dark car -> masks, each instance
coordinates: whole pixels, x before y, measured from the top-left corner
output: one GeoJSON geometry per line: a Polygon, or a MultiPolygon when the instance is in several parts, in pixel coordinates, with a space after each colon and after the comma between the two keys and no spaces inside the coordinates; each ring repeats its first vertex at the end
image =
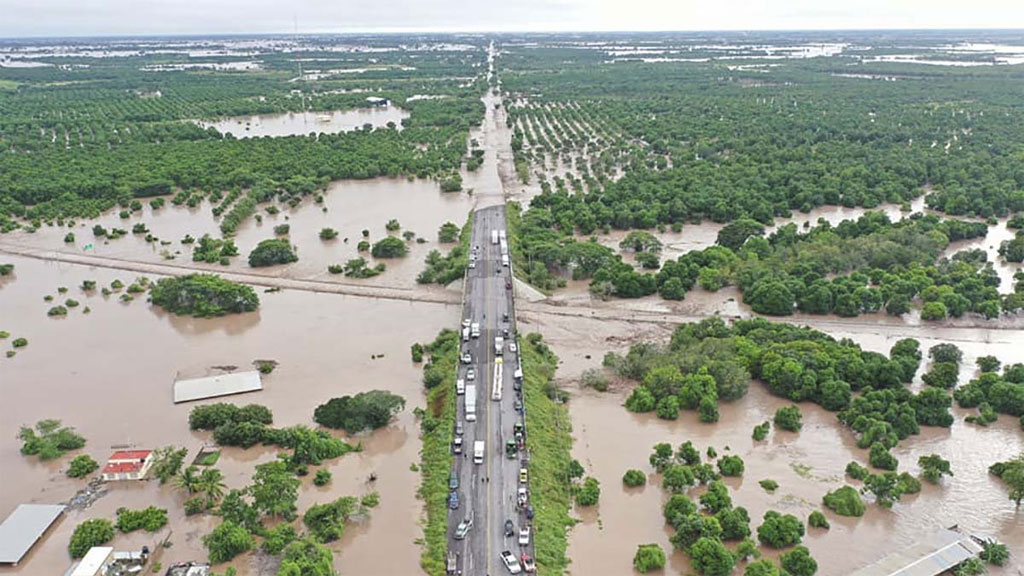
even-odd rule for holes
{"type": "Polygon", "coordinates": [[[504,526],[504,533],[505,537],[510,537],[515,534],[514,525],[511,519],[505,521],[504,526]]]}
{"type": "Polygon", "coordinates": [[[459,497],[457,491],[451,491],[449,497],[449,507],[453,510],[459,508],[459,497]]]}
{"type": "Polygon", "coordinates": [[[533,506],[527,506],[525,509],[525,513],[526,517],[528,520],[532,520],[534,517],[534,511],[532,507],[533,506]]]}
{"type": "Polygon", "coordinates": [[[510,280],[506,280],[505,286],[507,290],[511,290],[512,288],[512,284],[510,280]]]}
{"type": "Polygon", "coordinates": [[[514,402],[514,408],[516,412],[522,412],[523,405],[521,400],[518,397],[514,402]]]}

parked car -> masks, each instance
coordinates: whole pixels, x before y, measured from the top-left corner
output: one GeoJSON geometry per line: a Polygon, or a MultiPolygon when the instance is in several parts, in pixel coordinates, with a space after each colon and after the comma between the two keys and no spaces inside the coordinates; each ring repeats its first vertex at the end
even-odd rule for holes
{"type": "Polygon", "coordinates": [[[451,490],[456,490],[459,485],[458,473],[454,470],[450,471],[449,488],[451,490]]]}
{"type": "Polygon", "coordinates": [[[509,551],[503,551],[500,556],[503,562],[510,574],[520,574],[522,571],[519,561],[513,553],[509,551]]]}
{"type": "Polygon", "coordinates": [[[526,507],[528,500],[528,493],[526,487],[520,486],[517,492],[517,504],[521,507],[526,507]]]}
{"type": "Polygon", "coordinates": [[[509,316],[508,312],[504,312],[503,315],[503,321],[507,321],[506,322],[509,320],[509,316]]]}
{"type": "Polygon", "coordinates": [[[514,340],[509,342],[509,351],[513,353],[517,353],[517,346],[514,340]]]}
{"type": "Polygon", "coordinates": [[[467,371],[466,376],[466,380],[470,381],[474,381],[475,379],[475,369],[471,368],[470,367],[467,371]]]}
{"type": "Polygon", "coordinates": [[[515,533],[514,529],[514,525],[511,519],[507,519],[504,524],[504,533],[505,537],[512,537],[515,533]]]}
{"type": "Polygon", "coordinates": [[[461,359],[464,364],[471,364],[472,360],[471,353],[467,351],[462,354],[461,359]]]}
{"type": "Polygon", "coordinates": [[[469,328],[471,324],[471,319],[469,318],[465,318],[462,322],[462,327],[467,328],[469,328]]]}
{"type": "Polygon", "coordinates": [[[505,286],[507,290],[511,290],[512,288],[512,284],[510,280],[506,280],[505,286]]]}
{"type": "Polygon", "coordinates": [[[527,573],[536,573],[536,565],[533,558],[527,554],[523,554],[521,557],[521,562],[523,571],[527,573]]]}
{"type": "Polygon", "coordinates": [[[527,468],[521,468],[519,472],[519,482],[522,484],[526,484],[528,480],[528,472],[527,468]]]}
{"type": "Polygon", "coordinates": [[[462,453],[463,441],[463,437],[458,436],[453,439],[453,453],[457,455],[462,453]]]}
{"type": "Polygon", "coordinates": [[[518,544],[521,546],[528,546],[530,541],[530,534],[531,530],[529,526],[527,526],[520,529],[518,540],[518,544]]]}
{"type": "Polygon", "coordinates": [[[476,261],[474,260],[470,260],[468,267],[470,269],[475,269],[476,267],[476,261]]]}
{"type": "Polygon", "coordinates": [[[454,538],[457,540],[461,540],[465,538],[473,524],[472,517],[467,517],[459,523],[454,533],[454,538]]]}
{"type": "Polygon", "coordinates": [[[456,436],[462,436],[464,433],[464,426],[462,421],[457,421],[455,427],[455,432],[456,436]]]}
{"type": "Polygon", "coordinates": [[[522,411],[523,406],[522,402],[518,397],[514,402],[514,407],[515,411],[521,413],[522,411]]]}
{"type": "Polygon", "coordinates": [[[459,499],[458,492],[453,490],[449,495],[449,508],[453,510],[457,509],[459,506],[459,499]]]}

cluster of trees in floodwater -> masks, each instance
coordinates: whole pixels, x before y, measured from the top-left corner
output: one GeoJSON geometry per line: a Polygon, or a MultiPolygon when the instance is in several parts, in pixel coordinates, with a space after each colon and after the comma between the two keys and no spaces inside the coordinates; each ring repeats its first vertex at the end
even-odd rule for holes
{"type": "MultiPolygon", "coordinates": [[[[0,68],[0,80],[14,87],[0,91],[0,218],[8,229],[11,217],[46,220],[64,216],[94,216],[118,203],[126,206],[132,198],[180,192],[202,196],[213,194],[247,198],[246,189],[261,188],[262,201],[278,193],[286,200],[322,190],[330,180],[396,176],[448,179],[463,163],[469,129],[484,117],[479,95],[486,87],[480,73],[484,50],[444,51],[415,50],[357,55],[349,52],[332,65],[338,69],[366,67],[362,74],[342,74],[295,84],[295,59],[313,57],[331,67],[331,58],[320,52],[278,54],[268,47],[260,68],[246,71],[207,70],[151,71],[144,68],[155,63],[174,64],[174,57],[138,56],[99,58],[61,58],[62,67],[0,68]],[[368,95],[385,99],[411,113],[399,126],[365,127],[345,133],[238,139],[190,121],[233,115],[353,109],[366,106],[368,95]],[[424,92],[441,98],[411,98],[424,92]]],[[[186,57],[189,65],[201,61],[186,57]]]]}
{"type": "Polygon", "coordinates": [[[542,288],[553,289],[564,283],[565,273],[577,280],[589,279],[591,292],[602,297],[636,298],[656,293],[669,300],[682,300],[695,285],[712,292],[734,284],[755,312],[771,315],[788,315],[798,312],[849,317],[882,311],[898,317],[919,306],[924,320],[938,320],[974,313],[990,319],[1024,309],[1024,278],[1019,275],[1009,294],[1000,294],[1000,278],[981,249],[960,251],[947,258],[940,255],[954,242],[985,237],[988,224],[915,213],[894,223],[882,212],[868,212],[862,217],[832,225],[825,221],[802,232],[795,224],[786,224],[766,237],[764,225],[746,217],[722,227],[715,246],[686,253],[674,260],[660,261],[661,242],[654,234],[641,230],[631,232],[620,244],[620,249],[632,252],[639,266],[659,270],[647,273],[624,261],[615,250],[597,242],[596,236],[582,241],[556,224],[572,211],[572,195],[544,192],[520,218],[512,209],[513,256],[528,281],[542,288]]]}

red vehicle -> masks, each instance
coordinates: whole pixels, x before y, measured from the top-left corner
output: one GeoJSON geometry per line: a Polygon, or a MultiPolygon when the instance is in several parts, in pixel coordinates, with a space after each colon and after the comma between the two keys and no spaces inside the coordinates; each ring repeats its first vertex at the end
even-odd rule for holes
{"type": "Polygon", "coordinates": [[[535,563],[533,559],[530,555],[524,554],[521,556],[521,560],[522,566],[524,571],[528,573],[532,573],[536,572],[536,567],[535,563]]]}
{"type": "Polygon", "coordinates": [[[507,290],[511,290],[512,288],[512,284],[510,280],[506,280],[505,286],[507,290]]]}

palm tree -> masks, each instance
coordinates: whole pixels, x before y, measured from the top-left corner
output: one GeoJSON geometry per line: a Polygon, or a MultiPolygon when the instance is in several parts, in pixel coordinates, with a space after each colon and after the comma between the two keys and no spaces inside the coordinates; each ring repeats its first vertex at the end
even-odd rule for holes
{"type": "Polygon", "coordinates": [[[178,488],[187,491],[190,495],[200,490],[200,477],[197,473],[199,469],[195,466],[189,466],[176,478],[175,483],[178,488]]]}
{"type": "Polygon", "coordinates": [[[198,489],[205,493],[208,503],[212,505],[219,501],[223,496],[226,488],[221,471],[215,468],[206,468],[200,475],[198,481],[198,489]]]}

